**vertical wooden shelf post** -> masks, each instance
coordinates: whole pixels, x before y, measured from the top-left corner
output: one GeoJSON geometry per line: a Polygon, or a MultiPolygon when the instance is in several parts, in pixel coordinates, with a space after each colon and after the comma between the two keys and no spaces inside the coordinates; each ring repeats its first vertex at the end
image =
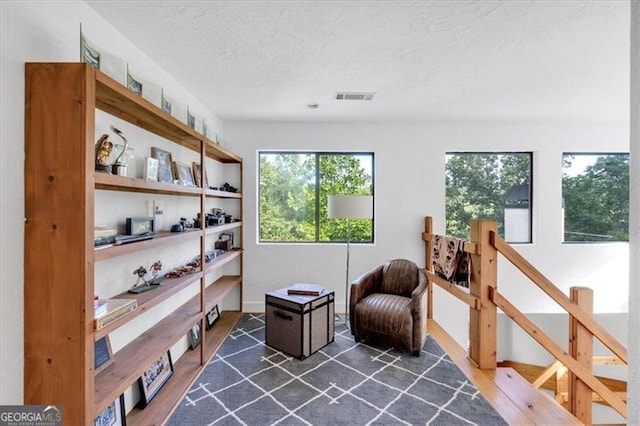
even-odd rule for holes
{"type": "Polygon", "coordinates": [[[92,412],[94,391],[93,370],[93,244],[92,240],[94,215],[93,184],[93,151],[86,142],[94,138],[95,71],[82,64],[25,64],[25,176],[24,331],[24,404],[61,405],[65,424],[88,424],[93,422],[92,412]]]}

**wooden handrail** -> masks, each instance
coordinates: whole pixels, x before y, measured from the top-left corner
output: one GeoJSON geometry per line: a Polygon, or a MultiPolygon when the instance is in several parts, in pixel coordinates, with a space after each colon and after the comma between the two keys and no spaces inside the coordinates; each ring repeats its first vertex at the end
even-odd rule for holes
{"type": "Polygon", "coordinates": [[[462,290],[454,284],[427,270],[424,271],[429,281],[436,284],[440,287],[468,305],[472,308],[477,309],[481,309],[482,306],[480,298],[472,295],[462,290]]]}
{"type": "Polygon", "coordinates": [[[494,288],[489,288],[489,297],[501,310],[557,359],[566,366],[605,401],[621,415],[626,418],[626,413],[627,409],[626,405],[615,393],[610,390],[596,378],[588,369],[566,354],[564,350],[506,299],[494,288]]]}
{"type": "Polygon", "coordinates": [[[571,315],[575,318],[619,358],[626,364],[628,364],[628,357],[627,350],[624,346],[582,309],[575,304],[559,289],[498,235],[495,233],[491,233],[491,241],[493,245],[501,254],[530,279],[535,284],[571,315]]]}

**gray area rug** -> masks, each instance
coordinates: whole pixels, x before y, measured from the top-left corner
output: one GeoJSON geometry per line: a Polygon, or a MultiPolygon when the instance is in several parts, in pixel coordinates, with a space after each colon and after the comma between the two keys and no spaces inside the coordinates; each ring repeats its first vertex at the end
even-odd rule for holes
{"type": "Polygon", "coordinates": [[[507,424],[436,343],[429,336],[419,357],[413,357],[407,352],[368,346],[354,341],[348,329],[341,323],[336,323],[335,341],[302,361],[266,346],[264,342],[264,316],[245,314],[197,380],[169,421],[168,425],[418,425],[503,425],[507,424]]]}

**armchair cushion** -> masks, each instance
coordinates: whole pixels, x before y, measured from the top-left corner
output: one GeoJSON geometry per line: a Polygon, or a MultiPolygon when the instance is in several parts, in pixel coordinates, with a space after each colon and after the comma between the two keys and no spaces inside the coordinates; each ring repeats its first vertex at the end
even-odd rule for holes
{"type": "Polygon", "coordinates": [[[418,282],[418,269],[415,263],[402,259],[397,259],[387,262],[384,266],[382,276],[382,280],[379,292],[383,293],[400,295],[406,297],[410,297],[418,282]]]}

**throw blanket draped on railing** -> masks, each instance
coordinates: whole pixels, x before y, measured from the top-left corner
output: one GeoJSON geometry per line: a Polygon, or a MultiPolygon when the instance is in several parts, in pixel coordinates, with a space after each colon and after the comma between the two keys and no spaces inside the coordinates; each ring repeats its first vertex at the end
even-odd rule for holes
{"type": "Polygon", "coordinates": [[[464,251],[464,240],[453,237],[437,235],[433,234],[431,258],[434,271],[437,275],[450,282],[457,285],[468,288],[470,279],[470,271],[471,259],[469,253],[464,251]]]}

